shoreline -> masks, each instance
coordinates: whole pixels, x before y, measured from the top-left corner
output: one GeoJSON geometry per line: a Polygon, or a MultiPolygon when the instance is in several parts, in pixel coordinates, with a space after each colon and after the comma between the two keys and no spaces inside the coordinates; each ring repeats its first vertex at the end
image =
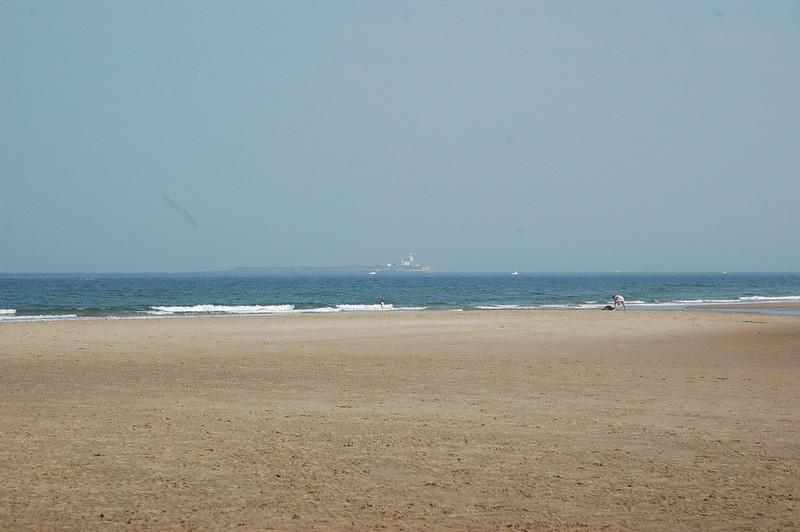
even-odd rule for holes
{"type": "Polygon", "coordinates": [[[717,310],[736,310],[741,309],[764,310],[800,310],[800,301],[766,301],[764,302],[721,303],[717,303],[698,305],[692,305],[691,308],[703,308],[717,310]]]}
{"type": "MultiPolygon", "coordinates": [[[[544,304],[540,305],[497,305],[497,309],[489,306],[441,308],[415,307],[398,307],[383,309],[338,309],[334,307],[325,308],[297,309],[260,312],[197,312],[153,313],[91,316],[83,316],[72,313],[61,315],[33,315],[6,313],[0,315],[0,324],[36,322],[102,320],[144,320],[166,318],[209,318],[295,316],[300,315],[352,315],[389,314],[421,312],[427,313],[478,312],[582,311],[592,311],[603,310],[601,304],[590,306],[578,306],[555,304],[544,304]]],[[[783,301],[703,303],[628,303],[629,311],[637,313],[646,312],[700,312],[705,311],[721,313],[734,312],[767,315],[800,315],[800,301],[783,301]]]]}
{"type": "Polygon", "coordinates": [[[589,528],[672,530],[679,528],[795,528],[800,474],[800,376],[800,317],[766,316],[753,320],[737,314],[690,312],[586,312],[520,311],[344,313],[318,315],[156,320],[83,320],[34,322],[3,328],[0,337],[0,400],[5,410],[0,473],[0,528],[108,530],[133,526],[140,529],[347,530],[381,527],[414,529],[589,528]]]}

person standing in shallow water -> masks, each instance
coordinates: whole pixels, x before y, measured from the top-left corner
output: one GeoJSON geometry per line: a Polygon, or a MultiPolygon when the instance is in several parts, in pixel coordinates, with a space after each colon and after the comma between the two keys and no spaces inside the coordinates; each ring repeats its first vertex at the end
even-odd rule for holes
{"type": "Polygon", "coordinates": [[[382,297],[379,301],[380,307],[381,309],[385,309],[384,308],[385,303],[383,298],[382,297]]]}
{"type": "Polygon", "coordinates": [[[625,310],[627,310],[624,300],[623,296],[619,295],[614,295],[613,298],[613,310],[617,310],[617,309],[620,305],[625,310]]]}

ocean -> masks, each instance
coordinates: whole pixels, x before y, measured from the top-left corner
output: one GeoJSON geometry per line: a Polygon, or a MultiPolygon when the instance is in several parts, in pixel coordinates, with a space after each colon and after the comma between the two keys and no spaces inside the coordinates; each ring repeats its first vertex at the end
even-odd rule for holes
{"type": "MultiPolygon", "coordinates": [[[[271,273],[216,272],[212,273],[155,274],[0,274],[0,322],[92,318],[149,318],[165,316],[238,315],[351,312],[356,311],[466,311],[480,309],[597,309],[610,302],[613,295],[622,293],[630,310],[648,309],[689,310],[705,304],[723,303],[733,305],[751,302],[800,302],[800,273],[608,273],[530,274],[492,273],[480,274],[431,272],[331,273],[290,272],[271,273]],[[384,309],[378,303],[385,299],[384,309]]],[[[765,309],[767,313],[800,313],[795,309],[765,309]]]]}

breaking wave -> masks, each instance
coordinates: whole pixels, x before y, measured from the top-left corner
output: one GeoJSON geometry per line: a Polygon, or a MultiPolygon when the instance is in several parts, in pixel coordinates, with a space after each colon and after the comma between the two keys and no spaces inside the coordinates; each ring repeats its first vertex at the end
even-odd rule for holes
{"type": "Polygon", "coordinates": [[[4,314],[0,316],[0,322],[5,321],[12,321],[16,322],[25,321],[50,321],[57,320],[74,319],[78,317],[77,314],[42,315],[12,315],[4,314]]]}
{"type": "Polygon", "coordinates": [[[154,306],[145,313],[153,315],[192,314],[265,314],[286,313],[294,310],[294,305],[217,305],[207,304],[205,305],[183,306],[154,306]]]}

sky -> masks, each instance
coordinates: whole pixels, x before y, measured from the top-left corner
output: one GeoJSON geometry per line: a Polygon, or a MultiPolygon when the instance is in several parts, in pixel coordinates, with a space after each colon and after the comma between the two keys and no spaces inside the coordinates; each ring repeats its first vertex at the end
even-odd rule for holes
{"type": "Polygon", "coordinates": [[[0,0],[0,272],[134,272],[223,270],[242,266],[347,265],[397,262],[411,251],[421,264],[453,271],[799,271],[800,263],[800,2],[796,1],[397,1],[26,1],[0,0]]]}

